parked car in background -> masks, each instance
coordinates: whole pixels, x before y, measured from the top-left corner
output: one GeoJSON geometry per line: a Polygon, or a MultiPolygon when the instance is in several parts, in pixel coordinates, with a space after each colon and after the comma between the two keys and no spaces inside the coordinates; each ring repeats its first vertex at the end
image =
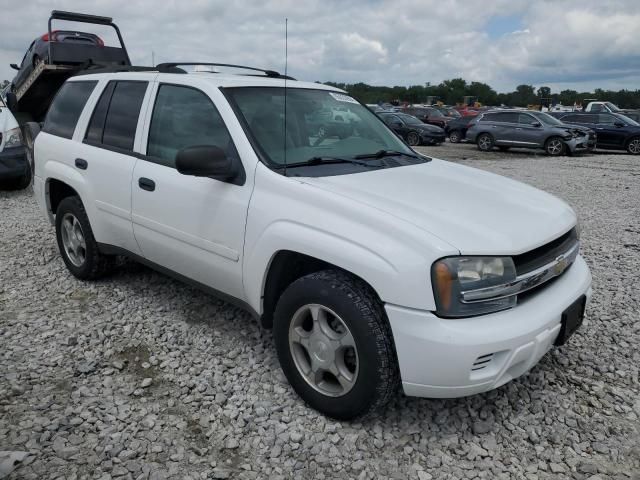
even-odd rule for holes
{"type": "Polygon", "coordinates": [[[448,122],[444,130],[451,143],[458,143],[465,140],[467,131],[473,121],[475,117],[462,117],[458,118],[455,118],[448,122]]]}
{"type": "Polygon", "coordinates": [[[590,141],[594,142],[596,138],[590,138],[589,128],[566,125],[559,120],[545,113],[534,111],[517,111],[493,110],[480,115],[467,131],[467,138],[476,144],[481,151],[488,151],[497,146],[500,150],[507,150],[512,147],[544,149],[548,155],[557,156],[568,152],[572,153],[584,151],[588,151],[590,141]]]}
{"type": "Polygon", "coordinates": [[[452,118],[445,115],[435,107],[408,107],[402,110],[403,113],[414,116],[425,123],[440,127],[444,129],[446,125],[452,118]]]}
{"type": "Polygon", "coordinates": [[[466,117],[473,117],[477,116],[480,112],[476,109],[465,105],[466,106],[453,107],[456,109],[455,110],[459,112],[461,116],[466,117]]]}
{"type": "MultiPolygon", "coordinates": [[[[11,83],[13,89],[18,88],[24,82],[34,69],[39,62],[48,63],[49,42],[53,42],[72,45],[89,45],[98,48],[104,47],[104,43],[102,39],[95,34],[77,31],[53,30],[50,38],[47,32],[33,41],[27,50],[20,64],[11,64],[11,68],[18,71],[11,83]]],[[[82,63],[85,59],[79,59],[78,63],[82,63]]]]}
{"type": "Polygon", "coordinates": [[[376,114],[379,113],[386,112],[386,110],[380,106],[376,104],[366,104],[366,107],[371,111],[376,114]]]}
{"type": "Polygon", "coordinates": [[[583,125],[591,128],[597,133],[597,148],[621,150],[625,150],[634,155],[640,154],[640,124],[625,115],[614,113],[605,112],[595,113],[581,113],[573,112],[561,115],[560,120],[566,123],[583,125]]]}
{"type": "Polygon", "coordinates": [[[448,106],[434,106],[434,109],[435,108],[442,112],[445,116],[450,117],[454,119],[459,118],[462,116],[455,108],[448,106]]]}
{"type": "Polygon", "coordinates": [[[6,105],[1,95],[0,97],[0,188],[19,189],[24,188],[29,185],[31,178],[31,171],[22,140],[22,135],[18,123],[6,105]]]}
{"type": "Polygon", "coordinates": [[[446,137],[445,131],[441,128],[436,126],[424,123],[416,117],[402,113],[379,113],[378,115],[390,128],[404,139],[410,146],[416,146],[424,144],[429,145],[437,145],[443,143],[446,137]]]}

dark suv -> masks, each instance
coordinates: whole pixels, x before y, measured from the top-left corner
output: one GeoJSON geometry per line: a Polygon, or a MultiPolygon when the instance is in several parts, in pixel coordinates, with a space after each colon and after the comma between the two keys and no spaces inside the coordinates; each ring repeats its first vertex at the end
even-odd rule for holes
{"type": "Polygon", "coordinates": [[[404,139],[409,145],[414,146],[423,144],[430,145],[438,145],[444,142],[446,137],[445,133],[443,129],[433,125],[425,124],[415,117],[401,113],[379,113],[378,115],[393,131],[404,139]]]}
{"type": "Polygon", "coordinates": [[[468,140],[477,143],[479,149],[483,151],[490,151],[495,145],[502,150],[507,150],[512,147],[544,149],[548,155],[556,156],[569,152],[589,151],[590,145],[595,145],[596,137],[589,128],[565,124],[561,121],[545,113],[534,111],[504,111],[498,110],[484,113],[478,116],[472,123],[466,134],[468,140]]]}
{"type": "Polygon", "coordinates": [[[581,113],[569,112],[560,117],[562,122],[587,126],[595,130],[597,134],[597,148],[609,149],[626,150],[630,153],[636,155],[640,154],[640,123],[637,122],[626,116],[621,114],[604,112],[598,113],[581,113]]]}

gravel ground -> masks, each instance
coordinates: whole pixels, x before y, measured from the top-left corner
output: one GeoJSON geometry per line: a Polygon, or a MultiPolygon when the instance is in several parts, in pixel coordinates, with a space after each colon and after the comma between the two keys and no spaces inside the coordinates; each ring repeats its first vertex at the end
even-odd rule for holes
{"type": "Polygon", "coordinates": [[[91,284],[75,280],[66,270],[57,251],[53,229],[44,221],[30,192],[0,192],[0,452],[0,466],[0,479],[14,458],[20,461],[8,479],[57,479],[340,478],[375,479],[543,478],[640,479],[640,389],[639,380],[640,306],[637,283],[640,260],[640,159],[621,154],[594,155],[554,159],[526,152],[483,154],[470,145],[446,145],[423,151],[519,179],[562,197],[578,211],[582,227],[583,251],[594,275],[594,295],[585,324],[566,346],[552,351],[528,374],[492,392],[456,400],[414,399],[399,395],[381,415],[352,424],[332,421],[307,408],[289,387],[279,369],[272,339],[248,314],[136,264],[126,263],[111,277],[91,284]]]}

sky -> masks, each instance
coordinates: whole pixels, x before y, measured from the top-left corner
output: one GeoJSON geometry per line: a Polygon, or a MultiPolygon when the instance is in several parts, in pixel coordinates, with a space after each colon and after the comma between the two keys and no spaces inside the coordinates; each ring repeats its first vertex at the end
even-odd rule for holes
{"type": "MultiPolygon", "coordinates": [[[[284,23],[288,17],[288,73],[299,79],[314,81],[363,82],[375,85],[421,85],[458,77],[487,83],[500,92],[513,91],[518,84],[547,85],[555,92],[568,88],[586,92],[596,87],[614,89],[640,89],[640,0],[284,0],[276,1],[222,0],[104,0],[94,3],[83,0],[20,0],[0,0],[0,72],[0,80],[14,77],[8,63],[19,63],[32,40],[46,32],[49,13],[52,8],[109,16],[119,25],[134,65],[142,65],[170,61],[201,61],[242,64],[284,71],[284,23]]],[[[94,29],[109,43],[115,41],[112,33],[94,29]]],[[[54,28],[74,26],[60,22],[54,28]]]]}

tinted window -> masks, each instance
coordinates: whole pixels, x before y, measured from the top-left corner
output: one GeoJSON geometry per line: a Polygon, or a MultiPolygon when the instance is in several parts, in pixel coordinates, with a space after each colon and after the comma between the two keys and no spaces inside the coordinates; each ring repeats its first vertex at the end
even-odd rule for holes
{"type": "Polygon", "coordinates": [[[528,114],[522,114],[522,113],[518,115],[518,123],[520,124],[527,125],[531,125],[535,123],[539,123],[539,121],[532,116],[528,114]]]}
{"type": "Polygon", "coordinates": [[[85,139],[91,142],[102,143],[103,131],[107,113],[116,82],[110,82],[104,90],[94,110],[86,134],[85,139]]]}
{"type": "Polygon", "coordinates": [[[209,97],[202,92],[193,88],[170,85],[161,85],[157,95],[151,121],[148,142],[147,155],[162,160],[162,164],[174,167],[176,153],[186,147],[198,145],[214,145],[226,151],[228,156],[233,157],[237,156],[232,140],[219,113],[209,97]]]}
{"type": "Polygon", "coordinates": [[[391,126],[394,122],[398,122],[402,123],[397,115],[385,115],[384,114],[383,119],[386,124],[391,126]]]}
{"type": "Polygon", "coordinates": [[[597,115],[598,119],[597,123],[604,124],[613,124],[617,120],[613,115],[604,113],[601,113],[597,115]]]}
{"type": "Polygon", "coordinates": [[[562,121],[566,123],[582,123],[589,124],[596,123],[597,119],[597,115],[582,114],[584,115],[570,115],[562,117],[562,121]]]}
{"type": "Polygon", "coordinates": [[[106,145],[132,151],[137,123],[142,103],[147,86],[147,82],[129,81],[120,81],[116,83],[109,106],[105,122],[102,143],[106,145]]]}
{"type": "Polygon", "coordinates": [[[518,123],[518,113],[502,112],[495,112],[493,113],[484,114],[482,118],[483,121],[499,122],[506,123],[518,123]]]}
{"type": "Polygon", "coordinates": [[[48,133],[66,138],[72,138],[77,122],[86,103],[98,81],[76,81],[65,83],[58,92],[47,114],[44,125],[43,130],[48,133]]]}

